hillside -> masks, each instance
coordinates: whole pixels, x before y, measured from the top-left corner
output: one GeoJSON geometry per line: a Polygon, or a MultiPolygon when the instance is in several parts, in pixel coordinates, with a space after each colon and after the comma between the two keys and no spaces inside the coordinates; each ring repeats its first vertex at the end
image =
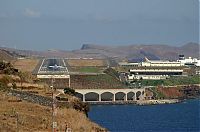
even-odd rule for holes
{"type": "Polygon", "coordinates": [[[199,57],[199,44],[197,43],[188,43],[182,46],[175,46],[165,45],[147,44],[149,45],[141,44],[139,45],[135,44],[127,46],[116,46],[118,47],[112,46],[105,46],[93,44],[83,44],[81,48],[82,49],[72,50],[73,51],[57,50],[38,51],[26,50],[19,50],[8,48],[2,48],[2,49],[22,55],[30,56],[45,57],[52,57],[52,56],[56,57],[77,58],[85,57],[100,58],[106,58],[106,59],[110,58],[114,58],[117,60],[127,59],[132,60],[136,60],[144,58],[145,56],[149,58],[150,59],[164,59],[175,60],[177,59],[179,54],[183,54],[187,57],[191,56],[192,57],[199,57]]]}
{"type": "Polygon", "coordinates": [[[14,57],[8,52],[6,50],[0,49],[0,58],[1,62],[2,60],[6,61],[10,61],[14,59],[14,57]]]}
{"type": "MultiPolygon", "coordinates": [[[[10,63],[1,62],[0,69],[0,100],[2,105],[0,105],[0,129],[2,132],[27,131],[51,131],[52,119],[52,112],[51,108],[52,104],[52,89],[45,84],[41,82],[36,82],[34,77],[29,72],[25,72],[19,71],[13,67],[10,63]]],[[[87,104],[81,102],[75,97],[71,95],[65,94],[58,94],[57,90],[55,93],[57,96],[57,111],[56,120],[58,124],[57,129],[59,131],[65,131],[67,125],[73,130],[71,131],[100,132],[107,131],[107,130],[94,123],[87,118],[87,113],[89,109],[87,104]]],[[[28,61],[30,64],[29,60],[22,60],[24,61],[28,61]]]]}
{"type": "MultiPolygon", "coordinates": [[[[7,132],[24,131],[38,131],[47,132],[51,131],[52,117],[52,112],[51,107],[43,106],[33,103],[22,100],[16,97],[12,96],[7,93],[0,91],[0,102],[5,105],[0,105],[0,130],[3,132],[3,131],[7,132]]],[[[103,128],[102,128],[98,125],[90,121],[83,112],[76,111],[75,109],[69,108],[67,109],[63,108],[59,108],[56,117],[56,119],[58,123],[57,130],[60,131],[65,131],[66,127],[66,125],[73,131],[81,131],[102,132],[107,130],[103,128]]]]}
{"type": "Polygon", "coordinates": [[[199,57],[199,44],[195,43],[189,43],[182,46],[176,47],[178,46],[160,45],[133,45],[125,46],[111,47],[103,46],[88,44],[84,44],[81,49],[75,52],[88,53],[104,54],[105,56],[112,57],[124,58],[133,59],[138,59],[143,58],[146,56],[150,59],[168,59],[172,60],[177,59],[179,54],[184,54],[185,56],[198,57],[199,57]]]}

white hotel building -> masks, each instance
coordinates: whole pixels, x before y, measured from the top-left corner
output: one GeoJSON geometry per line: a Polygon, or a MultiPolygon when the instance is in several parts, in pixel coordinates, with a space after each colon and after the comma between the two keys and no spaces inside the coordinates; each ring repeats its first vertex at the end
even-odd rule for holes
{"type": "Polygon", "coordinates": [[[171,76],[181,76],[183,73],[183,69],[177,68],[175,69],[171,67],[179,67],[184,66],[184,64],[178,61],[159,60],[148,60],[145,56],[145,61],[137,64],[139,65],[137,66],[143,67],[142,69],[140,68],[130,69],[129,71],[129,75],[127,77],[129,81],[136,79],[140,79],[155,80],[166,79],[170,77],[171,76]],[[155,68],[152,68],[153,67],[155,68]]]}
{"type": "Polygon", "coordinates": [[[184,64],[180,62],[176,61],[161,60],[148,60],[145,56],[145,61],[143,62],[141,62],[141,66],[146,67],[177,67],[184,66],[184,64]]]}
{"type": "Polygon", "coordinates": [[[130,69],[129,72],[130,74],[128,76],[128,80],[141,79],[156,80],[165,79],[169,78],[171,76],[181,76],[183,74],[183,70],[181,69],[130,69]]]}

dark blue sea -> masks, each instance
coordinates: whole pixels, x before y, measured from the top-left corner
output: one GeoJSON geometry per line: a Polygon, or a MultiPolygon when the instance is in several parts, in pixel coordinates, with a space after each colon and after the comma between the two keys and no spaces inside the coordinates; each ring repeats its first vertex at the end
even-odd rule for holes
{"type": "Polygon", "coordinates": [[[145,106],[127,105],[91,105],[90,107],[89,118],[93,121],[112,132],[200,132],[200,101],[199,99],[195,99],[193,100],[188,100],[181,103],[174,104],[154,105],[145,106]]]}

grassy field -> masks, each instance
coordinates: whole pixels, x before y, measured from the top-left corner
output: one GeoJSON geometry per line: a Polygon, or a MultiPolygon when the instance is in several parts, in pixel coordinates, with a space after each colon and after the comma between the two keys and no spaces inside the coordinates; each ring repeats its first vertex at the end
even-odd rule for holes
{"type": "Polygon", "coordinates": [[[39,61],[38,59],[19,59],[12,62],[12,64],[13,64],[15,68],[19,69],[21,71],[32,72],[35,68],[39,61]]]}
{"type": "Polygon", "coordinates": [[[103,71],[99,68],[95,67],[81,67],[81,68],[77,70],[80,72],[93,73],[101,73],[103,71]]]}
{"type": "Polygon", "coordinates": [[[105,61],[106,60],[98,59],[71,59],[67,60],[67,63],[72,67],[84,67],[87,66],[85,67],[90,66],[106,66],[105,61]]]}
{"type": "Polygon", "coordinates": [[[72,75],[71,78],[71,87],[75,89],[92,89],[96,88],[99,89],[116,88],[125,88],[126,86],[124,85],[118,80],[114,77],[111,76],[107,74],[102,74],[98,75],[72,75]]]}

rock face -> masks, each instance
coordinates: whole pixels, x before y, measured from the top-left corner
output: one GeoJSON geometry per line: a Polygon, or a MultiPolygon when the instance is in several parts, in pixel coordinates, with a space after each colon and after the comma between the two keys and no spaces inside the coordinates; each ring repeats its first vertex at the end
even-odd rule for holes
{"type": "Polygon", "coordinates": [[[184,98],[199,98],[200,96],[200,87],[198,86],[184,86],[186,87],[182,87],[184,88],[180,90],[184,95],[184,98]]]}

